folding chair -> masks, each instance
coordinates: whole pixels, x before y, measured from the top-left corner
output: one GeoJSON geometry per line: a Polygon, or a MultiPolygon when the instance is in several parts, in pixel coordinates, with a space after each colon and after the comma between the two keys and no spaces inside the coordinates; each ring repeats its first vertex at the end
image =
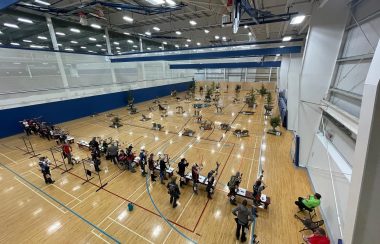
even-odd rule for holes
{"type": "Polygon", "coordinates": [[[324,220],[313,221],[312,219],[308,219],[308,218],[303,219],[297,215],[295,213],[294,217],[302,222],[304,226],[305,227],[298,232],[300,232],[308,230],[314,231],[321,226],[324,225],[324,220]]]}

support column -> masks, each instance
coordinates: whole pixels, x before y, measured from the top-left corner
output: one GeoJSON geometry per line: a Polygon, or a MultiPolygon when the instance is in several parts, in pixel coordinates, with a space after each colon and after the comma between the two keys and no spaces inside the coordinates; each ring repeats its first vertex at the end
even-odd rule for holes
{"type": "Polygon", "coordinates": [[[380,152],[378,148],[380,144],[380,130],[378,126],[380,123],[380,91],[379,87],[380,73],[380,42],[379,42],[364,84],[363,96],[360,115],[358,134],[355,149],[353,171],[350,185],[349,200],[345,217],[344,236],[343,244],[369,243],[373,243],[380,239],[379,225],[380,215],[379,207],[380,197],[380,152]]]}
{"type": "Polygon", "coordinates": [[[107,50],[108,55],[112,55],[112,51],[110,41],[108,29],[108,27],[105,27],[106,44],[107,50]]]}
{"type": "MultiPolygon", "coordinates": [[[[57,52],[55,52],[57,63],[60,73],[64,89],[65,88],[69,88],[69,86],[63,63],[61,56],[61,53],[57,52]]],[[[50,16],[46,15],[46,20],[50,36],[51,41],[52,41],[53,48],[55,51],[59,51],[59,49],[55,33],[52,21],[50,16]]]]}
{"type": "Polygon", "coordinates": [[[304,167],[307,163],[311,149],[312,142],[319,125],[322,113],[318,105],[325,96],[327,92],[332,79],[334,69],[339,52],[349,12],[349,7],[346,0],[328,1],[321,9],[318,5],[313,5],[311,22],[304,53],[303,64],[300,75],[300,83],[299,92],[297,133],[300,137],[300,165],[304,167]]]}
{"type": "Polygon", "coordinates": [[[140,52],[143,52],[143,46],[142,39],[140,36],[139,40],[139,44],[140,52]]]}

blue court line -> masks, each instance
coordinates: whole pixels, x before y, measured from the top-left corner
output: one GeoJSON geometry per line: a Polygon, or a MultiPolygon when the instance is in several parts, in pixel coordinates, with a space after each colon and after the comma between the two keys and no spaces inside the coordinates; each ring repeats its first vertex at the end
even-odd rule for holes
{"type": "Polygon", "coordinates": [[[40,192],[66,209],[79,218],[83,221],[97,230],[106,236],[114,241],[115,243],[120,244],[121,244],[121,242],[110,235],[103,230],[98,227],[94,224],[89,221],[64,204],[58,200],[51,196],[47,193],[24,178],[16,172],[12,170],[12,169],[0,162],[0,165],[5,168],[9,171],[28,184],[40,192]]]}
{"type": "Polygon", "coordinates": [[[147,174],[146,177],[146,186],[147,192],[154,207],[164,221],[173,229],[183,237],[192,243],[197,244],[197,242],[196,241],[192,239],[187,236],[173,225],[167,219],[161,212],[156,205],[150,193],[149,188],[149,184],[148,180],[149,174],[147,174]]]}

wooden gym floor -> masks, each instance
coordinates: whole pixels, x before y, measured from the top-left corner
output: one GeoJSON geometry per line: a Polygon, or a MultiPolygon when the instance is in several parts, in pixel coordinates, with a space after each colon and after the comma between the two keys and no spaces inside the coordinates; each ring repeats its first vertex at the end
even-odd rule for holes
{"type": "MultiPolygon", "coordinates": [[[[178,102],[168,96],[159,100],[168,102],[168,117],[161,118],[158,110],[149,113],[148,107],[152,105],[152,101],[137,104],[139,114],[129,115],[126,107],[102,113],[94,117],[85,117],[58,125],[69,131],[76,141],[83,139],[89,141],[93,136],[112,137],[122,142],[124,148],[132,143],[137,153],[143,145],[149,152],[160,153],[168,153],[175,168],[181,157],[185,157],[190,163],[203,162],[204,167],[200,175],[205,175],[214,168],[216,161],[221,162],[215,193],[212,200],[207,199],[205,187],[200,186],[200,195],[194,195],[190,185],[182,189],[178,207],[174,210],[170,205],[166,187],[157,182],[149,184],[150,197],[147,191],[146,179],[138,172],[121,171],[109,161],[102,159],[100,174],[103,182],[108,182],[104,189],[96,192],[99,182],[96,177],[88,183],[83,184],[85,177],[82,164],[75,165],[73,169],[63,174],[64,166],[51,170],[55,185],[45,185],[39,170],[37,158],[30,158],[21,151],[23,143],[19,135],[0,140],[0,199],[0,224],[1,228],[0,243],[115,243],[106,233],[122,243],[190,243],[182,235],[168,225],[155,208],[153,203],[171,224],[183,234],[199,243],[237,243],[235,236],[235,221],[231,211],[234,207],[228,202],[226,185],[231,175],[239,171],[243,173],[241,187],[252,191],[252,186],[257,177],[259,157],[262,157],[265,184],[269,187],[263,192],[271,197],[272,203],[267,210],[259,209],[255,231],[260,242],[265,244],[288,243],[302,243],[300,231],[302,224],[293,217],[297,210],[294,201],[299,196],[304,196],[312,192],[306,170],[297,169],[292,165],[290,154],[292,134],[282,129],[283,136],[275,136],[264,133],[264,129],[270,127],[263,115],[263,99],[257,95],[257,105],[254,115],[241,115],[238,111],[249,110],[243,102],[232,103],[235,88],[231,86],[228,94],[223,84],[221,96],[224,102],[224,110],[222,114],[216,114],[214,106],[202,109],[203,118],[211,121],[232,123],[233,128],[249,129],[250,137],[238,138],[230,132],[225,133],[218,128],[206,131],[201,131],[193,116],[192,103],[178,102]],[[105,115],[111,113],[119,116],[123,125],[120,129],[109,128],[110,118],[105,115]],[[191,138],[177,135],[184,127],[194,129],[197,135],[191,138]],[[153,121],[160,123],[164,126],[163,131],[154,131],[150,129],[153,121]],[[139,121],[142,113],[151,116],[151,120],[144,122],[139,121]],[[186,113],[180,115],[176,113],[176,106],[183,106],[186,113]],[[129,202],[133,202],[136,207],[130,213],[127,206],[129,202]]],[[[56,145],[54,141],[48,141],[32,135],[30,138],[36,152],[52,158],[48,149],[56,145]]],[[[89,151],[77,147],[76,142],[73,146],[73,155],[82,158],[90,156],[89,151]]],[[[252,85],[258,88],[258,84],[245,83],[239,98],[243,98],[252,85]]],[[[270,89],[274,90],[274,85],[270,84],[270,89]]],[[[278,113],[276,107],[274,113],[278,113]]]]}

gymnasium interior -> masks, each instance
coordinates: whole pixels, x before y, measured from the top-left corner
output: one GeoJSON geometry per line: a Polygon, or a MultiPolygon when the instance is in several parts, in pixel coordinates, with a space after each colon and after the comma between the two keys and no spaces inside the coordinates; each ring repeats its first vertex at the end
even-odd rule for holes
{"type": "Polygon", "coordinates": [[[176,243],[222,244],[226,243],[275,244],[371,244],[380,239],[379,223],[380,179],[380,131],[375,130],[380,121],[380,96],[378,85],[380,78],[380,0],[54,0],[0,0],[0,243],[176,243]]]}

